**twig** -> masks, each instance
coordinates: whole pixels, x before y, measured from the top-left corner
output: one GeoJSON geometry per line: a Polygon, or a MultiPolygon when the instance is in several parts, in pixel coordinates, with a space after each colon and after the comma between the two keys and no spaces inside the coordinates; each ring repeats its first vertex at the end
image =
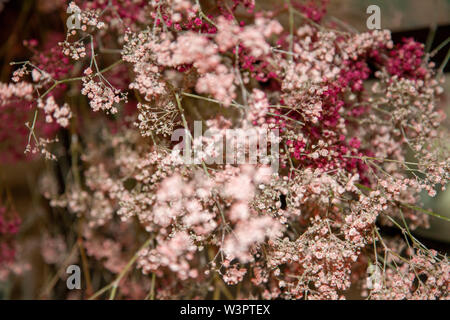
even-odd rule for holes
{"type": "Polygon", "coordinates": [[[110,295],[109,299],[112,300],[115,298],[116,292],[121,280],[127,273],[131,267],[139,257],[139,253],[148,246],[149,246],[153,239],[153,235],[142,245],[127,264],[125,267],[116,278],[115,280],[95,293],[90,297],[89,296],[89,300],[91,300],[95,299],[102,294],[112,288],[112,291],[110,295]]]}

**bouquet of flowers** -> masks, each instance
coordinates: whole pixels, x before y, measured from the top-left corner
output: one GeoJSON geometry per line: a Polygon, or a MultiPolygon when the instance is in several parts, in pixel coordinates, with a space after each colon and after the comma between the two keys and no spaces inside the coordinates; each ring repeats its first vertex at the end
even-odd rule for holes
{"type": "MultiPolygon", "coordinates": [[[[11,82],[0,83],[1,161],[17,161],[25,156],[28,160],[44,157],[49,165],[35,185],[48,205],[47,229],[41,232],[42,259],[56,270],[70,263],[81,265],[87,285],[72,297],[81,298],[198,299],[213,298],[242,299],[341,299],[351,289],[370,299],[448,299],[450,267],[447,257],[425,246],[414,234],[414,228],[427,226],[430,214],[448,220],[420,206],[419,194],[424,191],[432,197],[447,185],[450,175],[449,134],[441,124],[446,115],[437,105],[442,89],[444,64],[436,67],[430,59],[435,55],[410,38],[394,44],[387,29],[360,33],[345,24],[331,23],[325,19],[327,1],[286,1],[262,11],[253,0],[202,1],[184,0],[96,0],[71,2],[51,1],[54,10],[67,10],[66,35],[52,34],[43,42],[31,38],[24,43],[33,53],[29,61],[15,62],[11,82]]],[[[14,273],[14,257],[4,235],[15,233],[21,221],[7,223],[3,216],[13,208],[5,203],[0,212],[0,271],[14,273]]],[[[57,293],[54,282],[44,291],[47,298],[57,293]]],[[[62,290],[61,296],[70,296],[72,292],[62,290]]]]}

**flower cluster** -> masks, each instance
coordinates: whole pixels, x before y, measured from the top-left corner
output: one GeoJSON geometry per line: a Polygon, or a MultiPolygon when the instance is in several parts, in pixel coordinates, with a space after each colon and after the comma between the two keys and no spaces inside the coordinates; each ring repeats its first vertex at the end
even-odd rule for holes
{"type": "MultiPolygon", "coordinates": [[[[82,94],[87,96],[90,100],[89,104],[93,111],[97,111],[101,110],[113,114],[117,113],[119,111],[115,105],[125,99],[124,95],[117,89],[101,81],[95,81],[92,76],[83,77],[83,87],[81,91],[82,94]]],[[[89,74],[93,71],[89,71],[87,73],[89,74]]]]}
{"type": "Polygon", "coordinates": [[[46,122],[51,123],[55,121],[62,127],[67,127],[72,116],[69,106],[67,103],[60,107],[55,103],[54,97],[50,95],[46,100],[45,103],[38,99],[38,108],[43,109],[46,115],[46,122]]]}

